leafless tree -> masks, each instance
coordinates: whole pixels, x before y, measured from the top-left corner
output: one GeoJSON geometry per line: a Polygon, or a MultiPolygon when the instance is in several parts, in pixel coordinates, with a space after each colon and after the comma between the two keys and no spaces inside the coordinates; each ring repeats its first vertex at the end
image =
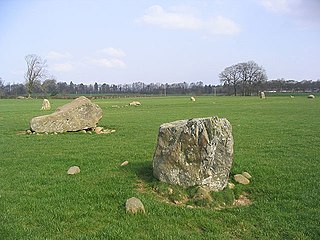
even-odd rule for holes
{"type": "Polygon", "coordinates": [[[239,63],[238,66],[238,70],[240,74],[241,81],[242,83],[243,95],[251,95],[253,91],[257,90],[257,89],[261,83],[267,81],[267,77],[266,72],[263,67],[259,66],[258,64],[253,61],[247,61],[249,62],[239,63]]]}
{"type": "Polygon", "coordinates": [[[30,54],[25,57],[25,58],[27,65],[27,71],[25,74],[26,85],[28,94],[29,99],[30,98],[36,83],[42,82],[41,81],[46,75],[46,69],[47,65],[46,64],[46,60],[44,60],[39,56],[34,54],[30,54]]]}
{"type": "Polygon", "coordinates": [[[232,86],[233,88],[234,95],[236,96],[237,92],[237,86],[239,85],[240,81],[240,72],[237,65],[232,65],[232,66],[225,68],[225,70],[219,74],[220,82],[227,86],[232,86]]]}
{"type": "Polygon", "coordinates": [[[258,64],[253,61],[249,61],[247,62],[239,63],[226,68],[224,71],[219,74],[220,81],[226,86],[233,86],[234,95],[238,94],[237,93],[238,86],[242,88],[243,95],[251,95],[254,91],[258,91],[261,84],[267,80],[266,72],[263,67],[259,66],[258,64]]]}

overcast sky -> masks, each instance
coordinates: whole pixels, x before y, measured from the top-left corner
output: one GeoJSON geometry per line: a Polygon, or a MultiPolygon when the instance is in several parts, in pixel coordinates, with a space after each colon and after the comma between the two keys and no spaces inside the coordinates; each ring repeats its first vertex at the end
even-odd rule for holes
{"type": "Polygon", "coordinates": [[[218,74],[225,68],[236,63],[252,60],[265,68],[269,79],[282,78],[300,80],[309,79],[316,80],[320,78],[320,0],[160,0],[100,0],[0,0],[0,77],[7,83],[17,83],[24,82],[24,74],[26,70],[25,55],[36,54],[47,60],[48,70],[58,81],[80,83],[130,83],[140,81],[148,83],[200,82],[207,84],[219,84],[218,74]]]}

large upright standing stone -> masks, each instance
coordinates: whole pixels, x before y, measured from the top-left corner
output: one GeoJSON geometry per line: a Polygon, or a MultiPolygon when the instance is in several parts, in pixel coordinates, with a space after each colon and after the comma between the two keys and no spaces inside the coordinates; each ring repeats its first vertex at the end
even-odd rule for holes
{"type": "Polygon", "coordinates": [[[63,106],[58,108],[53,114],[40,116],[33,118],[30,122],[30,127],[32,131],[39,132],[57,132],[78,131],[84,129],[88,129],[96,127],[97,123],[102,117],[102,109],[98,105],[94,104],[87,98],[82,96],[63,106]]]}
{"type": "Polygon", "coordinates": [[[162,124],[159,130],[157,145],[154,155],[153,164],[153,173],[155,177],[164,182],[185,186],[192,186],[197,185],[202,186],[214,191],[222,190],[227,185],[230,171],[233,159],[233,142],[232,129],[231,125],[227,119],[215,117],[209,117],[207,118],[202,118],[183,120],[162,124]]]}

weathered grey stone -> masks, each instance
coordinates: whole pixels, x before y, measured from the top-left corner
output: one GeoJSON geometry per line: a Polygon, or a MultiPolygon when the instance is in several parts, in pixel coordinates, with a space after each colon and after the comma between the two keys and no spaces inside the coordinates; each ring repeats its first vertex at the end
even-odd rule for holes
{"type": "Polygon", "coordinates": [[[207,118],[201,118],[186,120],[182,120],[164,124],[161,125],[159,131],[157,145],[154,155],[153,162],[153,173],[155,177],[164,182],[184,186],[203,186],[214,191],[222,190],[227,185],[230,171],[233,159],[233,144],[232,129],[231,125],[227,119],[215,117],[209,117],[207,118]]]}
{"type": "Polygon", "coordinates": [[[135,214],[136,213],[140,212],[145,213],[145,209],[143,204],[142,204],[141,200],[135,197],[131,197],[133,198],[127,199],[126,204],[126,212],[129,213],[135,214]]]}
{"type": "Polygon", "coordinates": [[[249,184],[250,182],[250,180],[246,178],[246,177],[241,174],[237,174],[235,175],[234,176],[234,180],[239,183],[245,185],[249,184]]]}
{"type": "Polygon", "coordinates": [[[80,97],[71,102],[58,108],[54,113],[47,115],[40,116],[33,118],[30,122],[30,127],[32,131],[39,132],[46,132],[50,133],[53,132],[57,132],[78,131],[84,129],[88,129],[96,127],[97,123],[102,117],[102,109],[97,105],[92,103],[88,98],[84,97],[80,97]]]}
{"type": "Polygon", "coordinates": [[[69,168],[67,172],[67,174],[72,175],[79,173],[80,173],[80,168],[77,166],[73,166],[69,168]]]}

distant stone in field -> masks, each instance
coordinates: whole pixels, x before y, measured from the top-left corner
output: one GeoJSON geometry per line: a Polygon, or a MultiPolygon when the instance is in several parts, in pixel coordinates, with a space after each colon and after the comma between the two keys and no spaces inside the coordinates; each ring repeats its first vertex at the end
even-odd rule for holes
{"type": "Polygon", "coordinates": [[[162,124],[159,130],[157,144],[153,160],[153,173],[155,177],[161,181],[182,186],[202,186],[214,191],[221,190],[225,188],[228,182],[229,174],[233,159],[233,142],[232,129],[231,125],[227,119],[215,117],[208,117],[177,121],[169,123],[162,124]]]}
{"type": "Polygon", "coordinates": [[[250,173],[246,172],[242,172],[242,175],[248,179],[251,179],[252,177],[250,173]]]}
{"type": "Polygon", "coordinates": [[[139,212],[144,213],[145,213],[145,209],[143,204],[142,204],[141,200],[135,197],[133,197],[131,198],[126,201],[126,206],[125,204],[126,209],[126,213],[130,213],[135,214],[139,212]]]}
{"type": "Polygon", "coordinates": [[[246,178],[246,177],[241,174],[237,174],[235,175],[234,176],[234,180],[239,183],[245,185],[249,184],[250,182],[250,180],[246,178]]]}
{"type": "Polygon", "coordinates": [[[41,110],[50,110],[51,109],[51,105],[48,99],[44,99],[42,105],[41,110]]]}
{"type": "Polygon", "coordinates": [[[194,102],[195,101],[197,100],[193,97],[190,97],[190,100],[194,102]]]}
{"type": "Polygon", "coordinates": [[[54,132],[58,132],[79,131],[84,129],[88,129],[95,128],[98,122],[102,117],[102,109],[97,105],[92,103],[88,98],[84,97],[80,97],[65,105],[58,108],[53,114],[40,116],[33,118],[30,122],[30,127],[32,131],[39,132],[46,132],[50,133],[54,132]]]}
{"type": "Polygon", "coordinates": [[[311,94],[312,95],[308,95],[308,98],[313,99],[315,98],[315,96],[311,94]]]}
{"type": "Polygon", "coordinates": [[[128,104],[131,106],[140,106],[141,104],[141,103],[137,101],[134,101],[128,104]]]}
{"type": "Polygon", "coordinates": [[[80,173],[80,168],[77,166],[73,166],[69,168],[67,172],[67,174],[72,175],[79,173],[80,173]]]}
{"type": "Polygon", "coordinates": [[[262,90],[260,93],[260,97],[261,99],[265,99],[266,97],[264,92],[262,90]]]}

